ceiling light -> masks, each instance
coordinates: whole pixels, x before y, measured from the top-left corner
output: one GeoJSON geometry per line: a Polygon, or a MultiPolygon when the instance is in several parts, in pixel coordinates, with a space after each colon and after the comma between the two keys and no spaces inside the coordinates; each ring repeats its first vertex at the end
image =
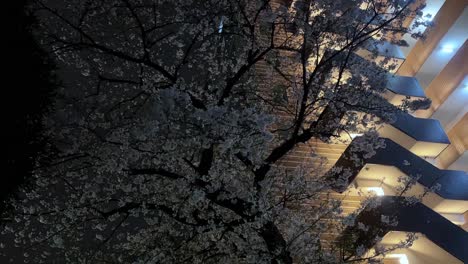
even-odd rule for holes
{"type": "Polygon", "coordinates": [[[441,51],[445,53],[452,53],[455,49],[456,48],[452,45],[448,44],[447,45],[443,45],[441,48],[441,51]]]}
{"type": "Polygon", "coordinates": [[[383,188],[379,187],[369,187],[366,189],[370,192],[374,193],[378,196],[384,196],[384,192],[383,188]]]}
{"type": "Polygon", "coordinates": [[[397,258],[399,259],[399,263],[402,264],[409,264],[409,262],[407,256],[404,254],[389,254],[388,257],[393,258],[397,258]]]}

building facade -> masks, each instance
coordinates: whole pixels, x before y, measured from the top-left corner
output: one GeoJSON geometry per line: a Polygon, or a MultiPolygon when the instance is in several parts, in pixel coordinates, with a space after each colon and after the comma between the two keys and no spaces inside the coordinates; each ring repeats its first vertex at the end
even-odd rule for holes
{"type": "MultiPolygon", "coordinates": [[[[420,236],[411,247],[393,252],[385,257],[384,263],[418,264],[423,263],[468,263],[468,155],[467,151],[468,141],[468,1],[462,0],[422,0],[414,2],[413,6],[425,4],[423,12],[432,16],[424,18],[433,22],[433,27],[419,28],[425,32],[425,38],[416,40],[409,34],[392,36],[393,40],[406,40],[408,47],[399,47],[388,42],[383,45],[381,57],[391,56],[399,66],[390,73],[386,95],[390,103],[397,104],[404,98],[429,98],[432,102],[430,108],[399,116],[393,124],[379,127],[378,132],[385,141],[386,147],[377,151],[376,155],[367,159],[359,166],[353,165],[346,154],[351,151],[355,135],[344,135],[351,137],[348,144],[330,144],[316,140],[294,150],[282,163],[285,167],[294,167],[307,160],[306,154],[312,149],[319,155],[328,159],[328,168],[335,166],[351,166],[353,174],[346,190],[340,188],[337,192],[343,194],[343,209],[346,214],[358,209],[363,199],[362,193],[371,193],[381,196],[382,202],[380,207],[371,211],[362,213],[360,220],[369,224],[379,225],[376,216],[395,213],[398,217],[398,223],[392,227],[381,227],[380,231],[374,234],[366,233],[361,236],[383,236],[381,243],[387,245],[395,244],[402,240],[407,232],[416,232],[420,236]],[[416,177],[417,181],[405,195],[422,197],[421,202],[410,206],[397,196],[402,177],[416,177]]],[[[276,1],[289,7],[298,1],[276,1]]],[[[403,23],[408,26],[413,22],[409,17],[403,23]]],[[[365,59],[366,53],[356,53],[365,59]]],[[[259,69],[264,70],[260,64],[259,69]]]]}

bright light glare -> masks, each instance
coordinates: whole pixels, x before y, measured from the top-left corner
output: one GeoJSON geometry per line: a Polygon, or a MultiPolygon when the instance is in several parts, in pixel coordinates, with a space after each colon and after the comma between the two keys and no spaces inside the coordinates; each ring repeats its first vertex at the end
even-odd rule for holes
{"type": "Polygon", "coordinates": [[[441,48],[441,51],[445,53],[452,53],[455,49],[455,47],[454,46],[450,44],[445,44],[447,45],[443,45],[441,48]]]}
{"type": "Polygon", "coordinates": [[[221,17],[220,22],[218,28],[218,33],[222,33],[224,25],[224,17],[221,17]]]}
{"type": "Polygon", "coordinates": [[[399,259],[399,263],[402,264],[409,264],[409,262],[407,256],[404,254],[389,254],[388,256],[391,258],[397,258],[399,259]]]}
{"type": "Polygon", "coordinates": [[[356,137],[361,136],[364,134],[355,133],[351,133],[349,134],[352,140],[353,139],[356,137]]]}
{"type": "Polygon", "coordinates": [[[380,187],[369,187],[366,189],[370,192],[371,192],[375,193],[378,196],[384,196],[384,190],[380,187]]]}

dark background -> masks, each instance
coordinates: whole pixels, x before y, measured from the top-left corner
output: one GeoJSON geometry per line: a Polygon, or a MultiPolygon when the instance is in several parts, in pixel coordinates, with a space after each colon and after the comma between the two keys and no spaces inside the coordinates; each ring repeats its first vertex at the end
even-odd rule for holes
{"type": "Polygon", "coordinates": [[[27,186],[28,179],[30,179],[35,160],[38,154],[46,145],[46,139],[40,137],[42,117],[51,109],[53,92],[57,85],[53,72],[54,66],[37,44],[31,32],[34,25],[34,17],[24,10],[28,0],[5,1],[6,6],[3,10],[7,12],[8,19],[5,25],[6,31],[3,36],[7,43],[3,58],[4,79],[1,92],[2,108],[2,127],[1,148],[3,152],[0,177],[0,213],[7,214],[9,205],[8,199],[14,196],[19,186],[27,186]]]}

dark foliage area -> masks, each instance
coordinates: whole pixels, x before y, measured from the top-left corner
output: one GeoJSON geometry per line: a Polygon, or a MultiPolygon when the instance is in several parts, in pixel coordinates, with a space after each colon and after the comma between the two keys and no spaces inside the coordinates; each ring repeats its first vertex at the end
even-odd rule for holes
{"type": "Polygon", "coordinates": [[[54,67],[43,51],[39,47],[31,33],[34,25],[34,17],[25,11],[26,1],[9,1],[7,6],[4,10],[8,10],[9,16],[9,23],[7,37],[7,47],[3,62],[3,67],[6,71],[2,95],[2,119],[4,135],[1,142],[3,155],[2,162],[2,173],[0,177],[0,212],[5,213],[9,208],[8,199],[14,196],[20,186],[25,186],[33,168],[35,158],[44,145],[45,140],[40,138],[42,116],[50,109],[53,91],[57,84],[53,75],[54,67]]]}

